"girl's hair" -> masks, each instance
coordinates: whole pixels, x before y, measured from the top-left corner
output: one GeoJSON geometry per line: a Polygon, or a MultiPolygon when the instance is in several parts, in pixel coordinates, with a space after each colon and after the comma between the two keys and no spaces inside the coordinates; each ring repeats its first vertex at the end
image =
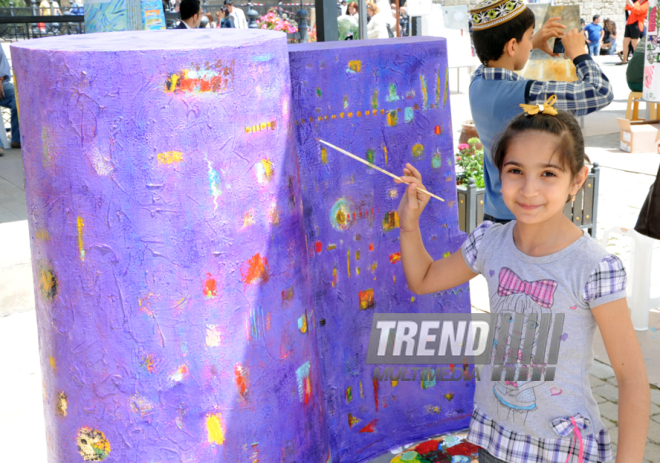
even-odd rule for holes
{"type": "Polygon", "coordinates": [[[605,29],[606,28],[610,33],[611,34],[616,35],[617,30],[616,29],[616,23],[608,18],[604,20],[605,29]]]}
{"type": "Polygon", "coordinates": [[[346,12],[347,11],[348,12],[350,11],[352,7],[354,7],[356,12],[360,11],[359,10],[357,3],[355,1],[351,1],[353,2],[348,3],[346,12]]]}
{"type": "Polygon", "coordinates": [[[528,116],[524,112],[513,119],[494,145],[493,152],[493,160],[501,174],[501,172],[507,150],[512,140],[522,133],[533,130],[552,134],[557,136],[558,140],[554,152],[559,154],[560,165],[574,176],[580,171],[588,158],[585,153],[582,132],[575,118],[569,113],[559,110],[556,116],[548,115],[540,113],[533,116],[528,116]]]}
{"type": "Polygon", "coordinates": [[[379,8],[377,6],[374,2],[368,1],[367,4],[367,8],[371,8],[374,13],[374,15],[380,12],[379,8]]]}

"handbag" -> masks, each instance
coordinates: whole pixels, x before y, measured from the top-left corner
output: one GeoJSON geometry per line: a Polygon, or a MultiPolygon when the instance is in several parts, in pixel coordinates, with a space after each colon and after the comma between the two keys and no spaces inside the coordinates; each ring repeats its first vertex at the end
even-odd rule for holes
{"type": "Polygon", "coordinates": [[[658,177],[660,177],[660,168],[655,181],[651,186],[647,197],[642,207],[636,224],[634,229],[639,233],[654,239],[660,239],[660,182],[658,182],[658,177]]]}

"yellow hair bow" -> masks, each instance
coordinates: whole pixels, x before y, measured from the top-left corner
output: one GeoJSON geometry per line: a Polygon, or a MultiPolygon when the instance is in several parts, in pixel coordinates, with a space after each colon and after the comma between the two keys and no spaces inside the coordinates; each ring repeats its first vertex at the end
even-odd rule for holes
{"type": "Polygon", "coordinates": [[[544,104],[540,105],[536,105],[520,104],[524,111],[528,116],[532,116],[541,113],[548,115],[556,116],[559,112],[553,106],[557,99],[556,95],[552,95],[547,98],[544,104]]]}

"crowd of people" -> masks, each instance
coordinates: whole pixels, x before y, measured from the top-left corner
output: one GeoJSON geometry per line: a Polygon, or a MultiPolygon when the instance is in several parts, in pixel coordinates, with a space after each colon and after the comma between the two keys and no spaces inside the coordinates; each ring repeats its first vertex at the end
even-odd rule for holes
{"type": "Polygon", "coordinates": [[[180,29],[191,29],[200,27],[204,17],[208,20],[208,27],[217,28],[248,28],[247,20],[244,12],[239,8],[234,6],[233,0],[224,0],[224,5],[215,14],[216,18],[210,13],[204,13],[201,4],[199,0],[182,0],[179,6],[179,11],[181,18],[181,23],[175,28],[180,29]]]}
{"type": "MultiPolygon", "coordinates": [[[[389,4],[387,0],[370,0],[366,2],[367,18],[367,38],[372,39],[389,38],[397,36],[397,11],[395,3],[389,4]]],[[[342,0],[339,6],[339,16],[338,21],[352,23],[354,26],[353,30],[357,30],[359,15],[358,3],[354,1],[347,3],[347,0],[342,0]]],[[[399,30],[400,36],[406,36],[410,35],[410,21],[405,5],[399,7],[399,30]]],[[[353,33],[348,33],[346,37],[339,38],[346,40],[356,39],[353,33]]]]}

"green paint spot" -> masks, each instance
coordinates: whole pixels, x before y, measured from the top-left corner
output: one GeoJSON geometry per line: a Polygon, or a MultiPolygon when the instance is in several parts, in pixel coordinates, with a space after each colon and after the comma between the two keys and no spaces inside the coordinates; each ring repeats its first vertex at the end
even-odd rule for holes
{"type": "Polygon", "coordinates": [[[374,110],[378,108],[378,90],[375,90],[371,100],[372,109],[374,109],[374,110]]]}
{"type": "Polygon", "coordinates": [[[348,100],[348,96],[344,96],[344,100],[343,105],[344,109],[348,108],[349,105],[348,100]]]}
{"type": "Polygon", "coordinates": [[[423,108],[424,110],[428,109],[428,92],[426,78],[422,75],[420,75],[420,80],[422,88],[423,102],[423,108]]]}
{"type": "Polygon", "coordinates": [[[367,161],[372,164],[374,163],[374,152],[372,149],[368,149],[367,152],[367,161]]]}
{"type": "Polygon", "coordinates": [[[440,154],[434,154],[432,160],[432,167],[436,169],[441,167],[442,163],[442,159],[440,154]]]}
{"type": "Polygon", "coordinates": [[[448,81],[449,83],[448,76],[448,68],[446,69],[445,78],[444,98],[443,101],[443,108],[444,108],[447,102],[448,96],[448,81]]]}
{"type": "Polygon", "coordinates": [[[438,107],[440,103],[440,96],[441,90],[440,92],[441,84],[440,75],[440,71],[438,71],[437,73],[436,84],[436,88],[435,103],[438,107]]]}
{"type": "Polygon", "coordinates": [[[322,92],[320,88],[321,87],[317,87],[316,92],[318,97],[321,97],[322,96],[322,92]]]}
{"type": "Polygon", "coordinates": [[[389,84],[389,92],[387,98],[386,96],[386,101],[391,102],[397,101],[399,100],[399,96],[397,94],[397,88],[395,84],[389,84]]]}
{"type": "Polygon", "coordinates": [[[414,117],[414,112],[413,107],[406,107],[405,110],[404,115],[405,113],[405,122],[408,123],[412,121],[414,117]]]}

